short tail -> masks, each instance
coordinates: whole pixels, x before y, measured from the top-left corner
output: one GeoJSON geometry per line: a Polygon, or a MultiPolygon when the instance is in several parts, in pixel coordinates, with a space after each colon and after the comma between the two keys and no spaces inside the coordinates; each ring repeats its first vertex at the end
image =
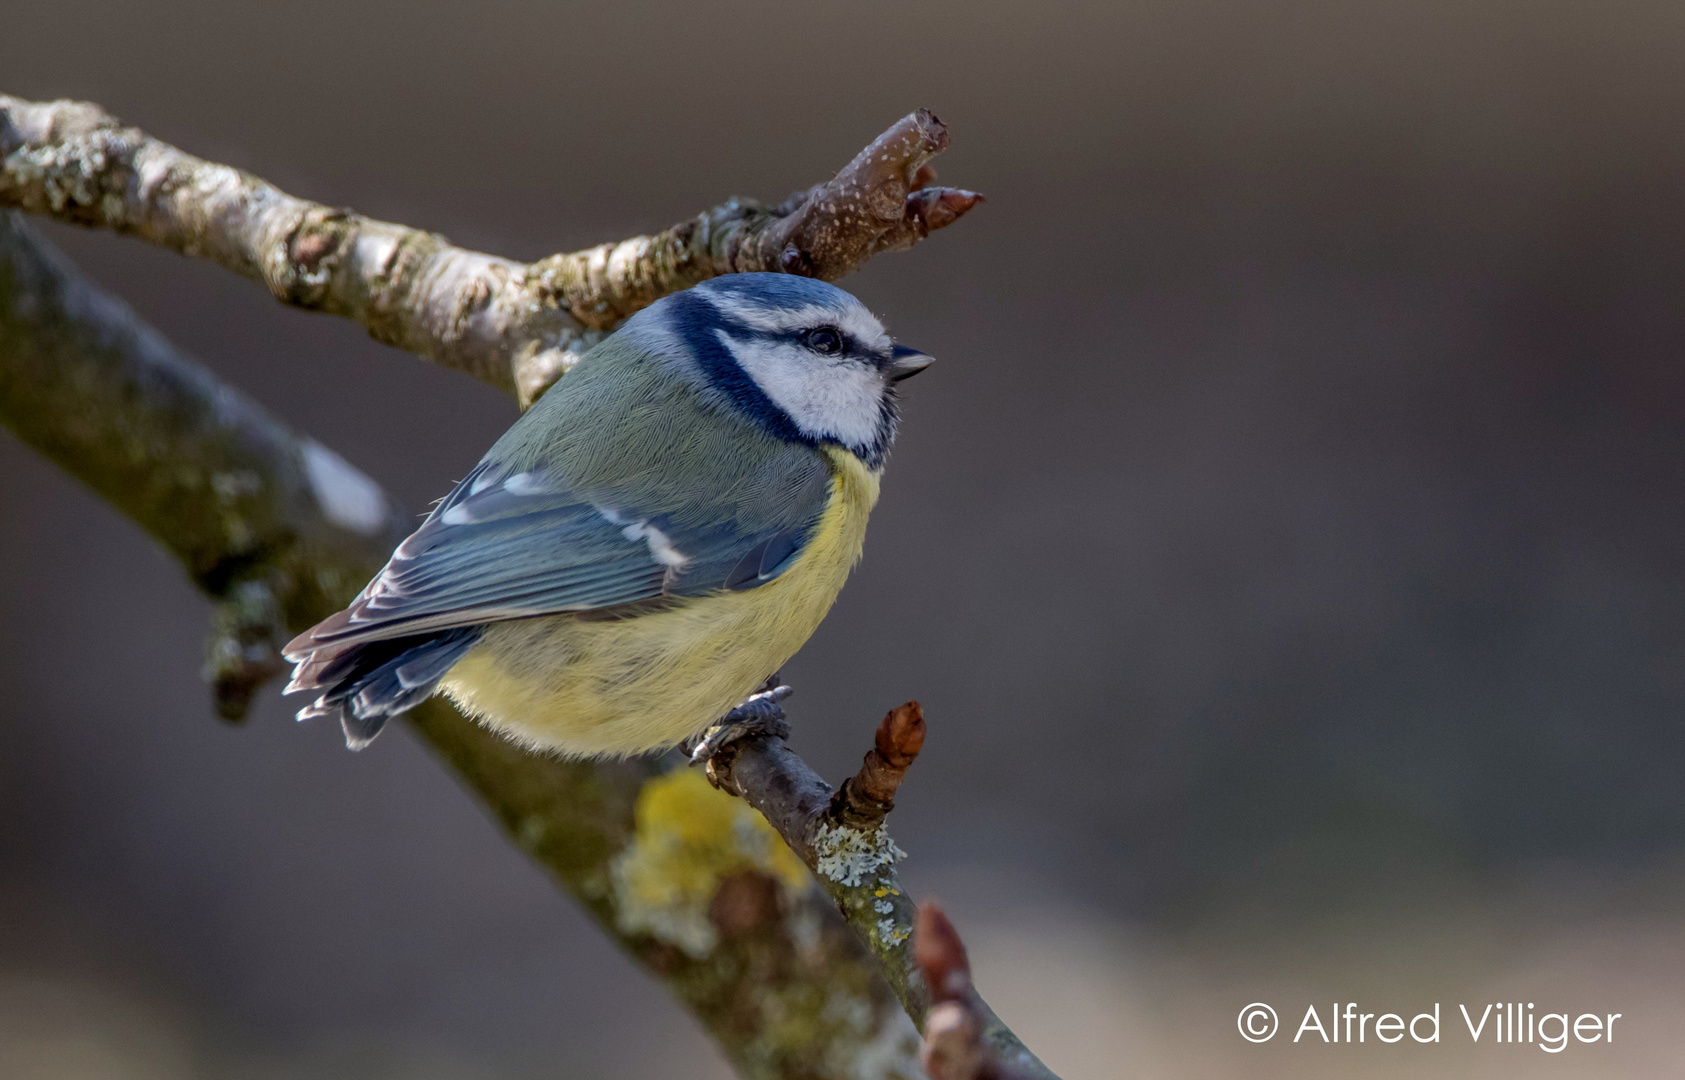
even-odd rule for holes
{"type": "Polygon", "coordinates": [[[377,736],[388,720],[414,707],[433,694],[440,680],[480,639],[482,628],[475,626],[406,637],[319,648],[304,654],[288,654],[296,663],[294,675],[284,692],[319,691],[315,700],[297,713],[299,721],[319,716],[338,716],[349,750],[360,750],[377,736]]]}

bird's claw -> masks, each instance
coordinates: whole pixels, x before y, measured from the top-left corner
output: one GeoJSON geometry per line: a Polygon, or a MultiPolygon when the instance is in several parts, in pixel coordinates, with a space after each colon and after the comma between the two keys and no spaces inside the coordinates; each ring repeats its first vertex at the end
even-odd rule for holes
{"type": "Polygon", "coordinates": [[[776,676],[768,680],[761,690],[751,695],[704,731],[689,753],[691,764],[700,764],[709,760],[730,744],[752,735],[766,735],[779,738],[788,737],[790,728],[780,703],[793,693],[793,688],[779,683],[776,676]]]}

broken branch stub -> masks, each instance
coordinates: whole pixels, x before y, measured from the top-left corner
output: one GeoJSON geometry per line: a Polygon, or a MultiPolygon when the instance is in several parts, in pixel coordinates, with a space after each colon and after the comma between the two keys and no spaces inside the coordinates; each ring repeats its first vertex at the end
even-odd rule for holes
{"type": "Polygon", "coordinates": [[[873,748],[866,754],[860,769],[855,776],[844,781],[831,803],[831,815],[841,823],[863,829],[876,828],[894,807],[894,798],[908,770],[922,748],[925,736],[925,726],[922,709],[917,701],[910,701],[889,712],[877,728],[873,748]]]}
{"type": "Polygon", "coordinates": [[[981,195],[959,189],[929,187],[937,175],[928,162],[949,145],[948,129],[926,108],[904,117],[864,149],[832,179],[791,197],[780,209],[785,213],[759,238],[759,267],[834,281],[853,271],[878,252],[902,249],[951,222],[983,200],[981,195]]]}

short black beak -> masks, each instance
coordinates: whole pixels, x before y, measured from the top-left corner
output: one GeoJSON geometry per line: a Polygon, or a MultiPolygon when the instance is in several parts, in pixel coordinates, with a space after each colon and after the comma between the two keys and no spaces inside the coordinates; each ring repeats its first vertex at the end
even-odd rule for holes
{"type": "Polygon", "coordinates": [[[933,357],[917,349],[897,344],[892,346],[891,359],[885,369],[890,383],[898,382],[917,374],[934,362],[933,357]]]}

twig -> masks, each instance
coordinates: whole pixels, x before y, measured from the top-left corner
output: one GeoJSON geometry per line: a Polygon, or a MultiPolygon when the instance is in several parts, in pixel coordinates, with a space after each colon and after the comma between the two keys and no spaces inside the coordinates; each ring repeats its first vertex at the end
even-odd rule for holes
{"type": "Polygon", "coordinates": [[[894,797],[907,771],[921,750],[925,739],[925,725],[922,708],[917,701],[911,701],[890,711],[877,729],[872,750],[868,751],[857,774],[844,781],[831,802],[831,816],[841,823],[857,829],[866,830],[877,828],[894,806],[894,797]]]}
{"type": "Polygon", "coordinates": [[[965,213],[982,198],[974,193],[934,186],[930,159],[947,146],[947,129],[923,109],[898,121],[834,177],[775,206],[736,198],[656,234],[525,263],[458,248],[439,235],[296,198],[241,170],[199,159],[117,120],[95,104],[69,101],[37,103],[0,95],[0,204],[86,226],[108,228],[190,255],[206,256],[238,274],[264,283],[282,303],[353,318],[378,340],[480,378],[530,404],[611,326],[662,296],[724,273],[769,270],[840,279],[880,251],[902,250],[965,213]]]}
{"type": "Polygon", "coordinates": [[[1036,1074],[1024,1071],[1021,1062],[1003,1058],[985,1038],[992,1015],[974,990],[966,950],[956,930],[936,903],[928,901],[918,906],[913,943],[915,961],[933,1000],[922,1027],[924,1037],[920,1059],[930,1080],[1027,1080],[1036,1074]]]}
{"type": "MultiPolygon", "coordinates": [[[[921,750],[926,732],[921,707],[910,701],[886,715],[858,773],[835,792],[780,737],[754,736],[729,744],[706,765],[711,782],[757,808],[807,866],[877,958],[890,985],[910,1016],[921,1026],[936,1000],[918,968],[912,946],[917,910],[903,888],[894,866],[906,856],[882,826],[905,772],[921,750]]],[[[1055,1080],[1054,1075],[972,991],[970,1001],[980,1042],[990,1059],[1012,1069],[1013,1080],[1055,1080]]]]}

